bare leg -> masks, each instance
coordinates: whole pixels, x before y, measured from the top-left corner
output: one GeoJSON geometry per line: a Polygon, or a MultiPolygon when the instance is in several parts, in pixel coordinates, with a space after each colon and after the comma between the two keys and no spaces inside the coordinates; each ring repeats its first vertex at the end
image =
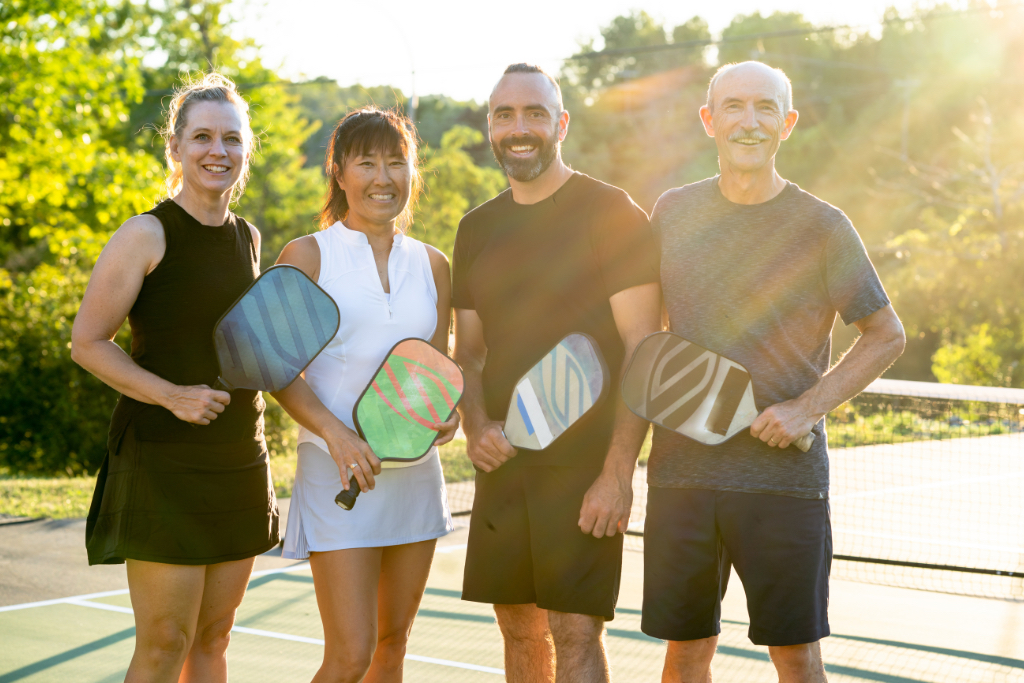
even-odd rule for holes
{"type": "Polygon", "coordinates": [[[370,667],[365,679],[365,683],[398,683],[402,682],[404,661],[408,641],[415,616],[425,589],[434,552],[436,540],[383,548],[377,600],[378,625],[376,646],[370,667]]]}
{"type": "Polygon", "coordinates": [[[689,641],[669,641],[662,678],[662,683],[711,683],[711,671],[710,666],[717,644],[718,637],[714,636],[709,638],[689,641]]]}
{"type": "Polygon", "coordinates": [[[555,683],[555,651],[546,610],[538,608],[533,603],[520,605],[494,605],[498,623],[503,639],[506,680],[512,683],[555,683]]]}
{"type": "Polygon", "coordinates": [[[604,619],[600,617],[558,612],[549,610],[548,615],[550,628],[555,646],[556,660],[556,682],[561,683],[606,683],[611,679],[603,639],[604,619]]]}
{"type": "Polygon", "coordinates": [[[244,596],[255,558],[206,566],[202,600],[194,638],[179,679],[180,683],[226,683],[228,676],[226,653],[237,609],[244,596]]]}
{"type": "Polygon", "coordinates": [[[826,683],[826,677],[820,649],[820,642],[815,642],[807,644],[790,646],[777,646],[769,647],[769,654],[778,672],[780,683],[826,683]]]}
{"type": "Polygon", "coordinates": [[[382,548],[357,548],[352,549],[312,553],[310,559],[317,601],[323,624],[325,636],[324,660],[321,667],[313,679],[313,683],[356,683],[362,680],[370,666],[376,644],[378,624],[377,615],[377,593],[381,567],[382,548]]]}
{"type": "Polygon", "coordinates": [[[127,574],[136,627],[136,641],[134,653],[125,679],[126,683],[173,683],[179,680],[180,673],[191,648],[201,607],[206,571],[206,566],[185,566],[141,561],[128,559],[127,574]]]}

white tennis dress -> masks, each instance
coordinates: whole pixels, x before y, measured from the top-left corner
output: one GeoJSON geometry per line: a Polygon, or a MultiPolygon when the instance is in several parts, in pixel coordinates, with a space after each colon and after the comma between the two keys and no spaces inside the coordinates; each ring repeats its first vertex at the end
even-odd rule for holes
{"type": "MultiPolygon", "coordinates": [[[[320,249],[320,271],[318,283],[339,305],[341,324],[336,336],[305,371],[305,380],[327,408],[353,430],[353,405],[389,351],[400,340],[413,337],[430,341],[437,324],[437,293],[425,244],[401,234],[395,236],[387,267],[391,293],[384,293],[367,236],[338,222],[327,229],[314,234],[320,249]]],[[[391,546],[437,538],[453,530],[440,461],[436,447],[425,457],[411,464],[384,463],[374,490],[360,494],[352,511],[343,510],[333,500],[342,489],[341,476],[324,440],[300,426],[296,477],[289,511],[283,557],[304,560],[310,553],[351,548],[391,546]]]]}

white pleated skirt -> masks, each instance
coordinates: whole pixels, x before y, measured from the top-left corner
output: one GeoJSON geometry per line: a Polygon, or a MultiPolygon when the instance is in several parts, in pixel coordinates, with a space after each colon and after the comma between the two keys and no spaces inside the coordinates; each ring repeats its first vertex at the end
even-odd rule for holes
{"type": "Polygon", "coordinates": [[[418,542],[438,538],[452,531],[453,527],[440,460],[435,450],[418,465],[384,470],[375,477],[375,489],[360,494],[352,510],[344,510],[333,501],[342,488],[340,473],[329,453],[313,443],[303,442],[298,446],[298,463],[289,511],[282,557],[293,559],[307,559],[310,553],[354,548],[390,546],[418,542]]]}

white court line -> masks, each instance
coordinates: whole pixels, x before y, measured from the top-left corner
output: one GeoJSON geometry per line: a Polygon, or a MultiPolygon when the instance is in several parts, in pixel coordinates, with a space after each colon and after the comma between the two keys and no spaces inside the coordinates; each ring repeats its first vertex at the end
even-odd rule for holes
{"type": "Polygon", "coordinates": [[[503,669],[482,666],[429,657],[413,655],[406,655],[405,659],[409,660],[471,670],[476,671],[501,675],[505,673],[503,669]]]}
{"type": "Polygon", "coordinates": [[[234,626],[231,631],[242,633],[291,641],[323,646],[325,642],[324,640],[274,632],[257,629],[253,629],[248,627],[234,626]]]}
{"type": "Polygon", "coordinates": [[[954,480],[946,480],[921,484],[866,491],[855,493],[830,496],[831,501],[882,496],[890,494],[945,487],[1012,479],[1024,476],[1024,472],[1016,472],[1014,473],[1002,474],[954,480]]]}
{"type": "MultiPolygon", "coordinates": [[[[30,603],[2,608],[8,610],[57,604],[68,604],[131,615],[135,612],[130,608],[91,601],[86,598],[104,597],[127,594],[128,590],[119,590],[35,603],[30,603]]],[[[500,669],[443,659],[407,654],[404,659],[420,662],[493,674],[504,675],[504,671],[500,669]]],[[[234,626],[231,631],[245,634],[323,646],[324,640],[240,626],[234,626]]],[[[261,571],[259,575],[297,571],[308,568],[308,562],[303,565],[295,565],[291,567],[261,571]]],[[[462,546],[448,546],[454,550],[466,547],[462,546]]]]}
{"type": "Polygon", "coordinates": [[[883,539],[930,544],[946,547],[952,547],[1000,552],[1024,554],[1024,547],[1006,546],[1000,546],[949,541],[944,539],[889,534],[859,531],[843,528],[833,528],[834,532],[852,535],[883,539]]]}
{"type": "Polygon", "coordinates": [[[0,612],[12,611],[67,603],[74,600],[87,600],[97,598],[128,594],[130,592],[126,589],[120,589],[111,591],[101,592],[63,598],[43,601],[19,604],[0,607],[0,612]]]}
{"type": "MultiPolygon", "coordinates": [[[[13,611],[31,608],[48,606],[60,604],[74,604],[75,601],[129,594],[128,588],[109,591],[93,593],[48,600],[5,606],[0,606],[0,612],[13,611]]],[[[301,571],[309,568],[309,563],[303,563],[283,568],[256,571],[252,572],[251,577],[256,577],[271,574],[301,571]]]]}
{"type": "Polygon", "coordinates": [[[292,565],[287,567],[255,571],[251,573],[250,577],[256,577],[281,573],[287,573],[301,571],[305,570],[309,568],[309,562],[303,562],[298,564],[292,565]]]}
{"type": "Polygon", "coordinates": [[[98,603],[86,600],[76,599],[67,599],[64,603],[85,607],[89,607],[109,611],[133,615],[134,613],[132,608],[125,607],[103,603],[98,603]]]}
{"type": "Polygon", "coordinates": [[[449,553],[457,551],[466,549],[468,544],[462,544],[456,545],[444,546],[436,549],[434,553],[449,553]]]}

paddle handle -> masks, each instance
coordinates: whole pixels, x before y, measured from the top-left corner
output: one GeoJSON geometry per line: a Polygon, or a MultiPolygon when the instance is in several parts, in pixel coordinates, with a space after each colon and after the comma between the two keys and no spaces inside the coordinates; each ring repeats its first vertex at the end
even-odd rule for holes
{"type": "Polygon", "coordinates": [[[336,496],[335,501],[338,506],[346,510],[350,510],[354,507],[357,498],[360,492],[360,486],[354,474],[350,478],[348,491],[343,490],[336,496]]]}
{"type": "Polygon", "coordinates": [[[791,443],[804,452],[808,452],[812,445],[815,439],[815,434],[812,432],[804,436],[791,443]]]}

